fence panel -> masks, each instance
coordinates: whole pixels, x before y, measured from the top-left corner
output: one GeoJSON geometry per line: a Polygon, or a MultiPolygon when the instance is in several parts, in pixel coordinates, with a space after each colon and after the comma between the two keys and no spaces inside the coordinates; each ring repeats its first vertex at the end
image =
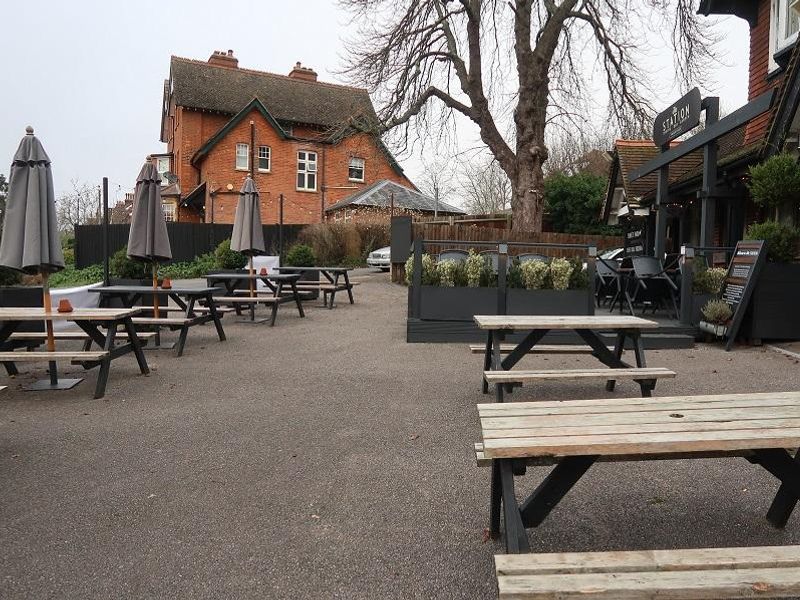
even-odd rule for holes
{"type": "MultiPolygon", "coordinates": [[[[190,261],[200,255],[213,251],[220,242],[231,237],[233,225],[228,224],[182,223],[167,223],[167,229],[170,240],[174,262],[190,261]]],[[[103,225],[77,225],[75,229],[75,262],[78,269],[103,262],[103,225]]],[[[130,224],[111,224],[108,227],[109,251],[111,255],[127,245],[130,224]]],[[[263,229],[266,249],[268,254],[278,255],[279,250],[280,225],[264,225],[263,229]]],[[[283,225],[283,246],[284,250],[294,243],[303,225],[283,225]]]]}

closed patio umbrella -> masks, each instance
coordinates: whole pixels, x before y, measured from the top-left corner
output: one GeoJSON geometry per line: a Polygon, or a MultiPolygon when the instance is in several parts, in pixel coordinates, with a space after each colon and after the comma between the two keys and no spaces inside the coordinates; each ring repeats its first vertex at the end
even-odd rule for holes
{"type": "MultiPolygon", "coordinates": [[[[158,263],[172,258],[171,249],[161,201],[160,184],[160,177],[149,156],[137,178],[127,251],[128,257],[134,259],[151,263],[152,267],[153,289],[158,287],[158,263]]],[[[158,295],[154,294],[153,306],[155,318],[159,318],[158,295]]]]}
{"type": "Polygon", "coordinates": [[[250,285],[250,297],[255,295],[253,256],[265,253],[265,248],[260,210],[260,201],[259,194],[251,177],[247,176],[241,189],[235,215],[231,243],[231,249],[240,252],[248,257],[249,261],[250,285]]]}
{"type": "MultiPolygon", "coordinates": [[[[12,162],[10,173],[6,212],[0,244],[0,265],[12,268],[28,274],[41,274],[43,289],[43,305],[47,314],[52,310],[49,283],[49,274],[61,270],[65,267],[57,223],[51,162],[40,141],[35,137],[33,128],[28,126],[12,162]]],[[[42,385],[36,385],[36,389],[62,389],[73,386],[81,380],[63,380],[59,386],[55,361],[50,363],[50,381],[42,385]]],[[[47,351],[55,352],[55,346],[52,320],[45,320],[47,351]]]]}

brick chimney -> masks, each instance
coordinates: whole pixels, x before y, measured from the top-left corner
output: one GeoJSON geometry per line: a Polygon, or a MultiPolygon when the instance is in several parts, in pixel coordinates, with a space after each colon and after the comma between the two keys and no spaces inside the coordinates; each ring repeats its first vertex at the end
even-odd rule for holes
{"type": "Polygon", "coordinates": [[[238,68],[238,59],[234,57],[233,50],[230,49],[226,51],[214,51],[208,60],[208,64],[233,68],[238,68]]]}
{"type": "Polygon", "coordinates": [[[313,69],[306,67],[302,66],[301,62],[297,61],[288,76],[292,78],[298,79],[306,81],[317,81],[317,73],[313,69]]]}

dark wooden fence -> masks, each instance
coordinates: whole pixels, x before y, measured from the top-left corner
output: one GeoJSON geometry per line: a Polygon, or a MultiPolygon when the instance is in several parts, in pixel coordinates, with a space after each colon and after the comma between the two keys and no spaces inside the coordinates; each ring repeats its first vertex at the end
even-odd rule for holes
{"type": "MultiPolygon", "coordinates": [[[[178,223],[166,223],[171,245],[174,262],[191,261],[196,257],[214,250],[220,242],[231,237],[233,225],[228,224],[178,223]]],[[[103,262],[103,225],[77,225],[75,229],[75,260],[77,269],[103,262]]],[[[109,253],[112,254],[127,245],[130,224],[112,224],[108,226],[109,244],[109,253]]],[[[279,254],[279,225],[265,225],[263,229],[267,253],[275,255],[279,254]]],[[[303,225],[283,225],[283,246],[284,250],[294,243],[303,225]]]]}
{"type": "Polygon", "coordinates": [[[474,241],[485,241],[495,243],[499,241],[553,244],[555,245],[566,244],[595,245],[599,251],[609,248],[623,247],[623,236],[606,236],[590,234],[574,234],[550,232],[533,233],[529,232],[516,232],[508,230],[500,230],[496,228],[454,224],[424,223],[414,222],[412,234],[413,239],[421,238],[431,240],[474,241]]]}

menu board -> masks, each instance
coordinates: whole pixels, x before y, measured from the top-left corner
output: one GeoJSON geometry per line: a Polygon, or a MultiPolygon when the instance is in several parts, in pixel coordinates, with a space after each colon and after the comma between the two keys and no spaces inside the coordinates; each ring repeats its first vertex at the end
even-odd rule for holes
{"type": "Polygon", "coordinates": [[[624,255],[627,257],[643,255],[645,250],[645,233],[643,224],[642,225],[632,227],[625,232],[624,241],[624,255]]]}
{"type": "Polygon", "coordinates": [[[721,289],[720,297],[730,305],[733,312],[731,320],[726,332],[727,341],[725,350],[730,350],[733,344],[746,311],[749,300],[757,281],[757,277],[766,257],[765,241],[756,241],[748,240],[738,242],[721,289]]]}

